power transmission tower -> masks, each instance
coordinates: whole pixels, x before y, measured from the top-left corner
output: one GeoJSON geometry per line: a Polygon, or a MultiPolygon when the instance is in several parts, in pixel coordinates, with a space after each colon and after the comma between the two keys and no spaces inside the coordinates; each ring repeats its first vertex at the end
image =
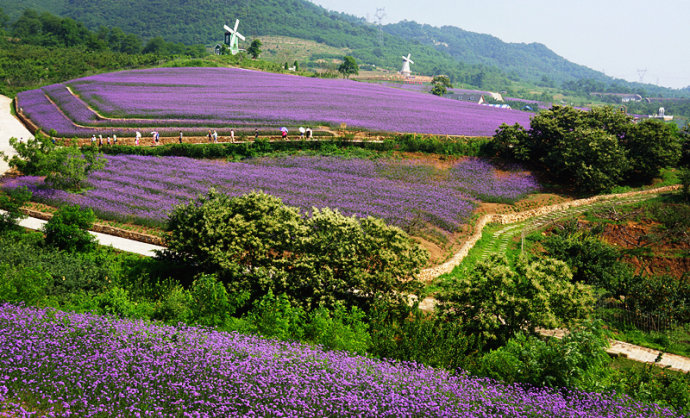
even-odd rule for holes
{"type": "Polygon", "coordinates": [[[639,82],[642,83],[643,83],[644,78],[647,72],[647,68],[643,69],[639,69],[637,70],[639,77],[639,82]]]}
{"type": "Polygon", "coordinates": [[[382,25],[382,20],[386,17],[385,8],[377,8],[376,10],[375,17],[377,18],[378,22],[379,33],[378,36],[378,42],[380,47],[383,47],[383,41],[384,43],[382,25]]]}

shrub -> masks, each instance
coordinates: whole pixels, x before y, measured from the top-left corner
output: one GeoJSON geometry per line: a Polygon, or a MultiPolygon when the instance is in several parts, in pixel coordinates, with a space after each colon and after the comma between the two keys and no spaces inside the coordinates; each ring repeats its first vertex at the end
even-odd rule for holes
{"type": "Polygon", "coordinates": [[[270,292],[285,295],[308,312],[319,306],[333,307],[338,300],[349,306],[359,306],[366,310],[373,300],[383,297],[402,300],[404,293],[414,287],[416,283],[408,279],[416,274],[427,259],[427,254],[399,228],[391,227],[376,219],[347,217],[329,209],[314,210],[311,217],[302,217],[297,209],[283,205],[280,199],[261,193],[253,193],[235,198],[213,191],[188,204],[176,207],[169,218],[168,257],[188,263],[209,274],[215,273],[233,295],[248,292],[255,301],[270,292]]]}
{"type": "Polygon", "coordinates": [[[595,322],[582,329],[566,335],[562,339],[550,338],[546,340],[540,338],[519,333],[509,340],[505,346],[485,354],[480,360],[479,373],[509,383],[526,383],[536,386],[543,386],[577,388],[589,391],[601,391],[607,387],[612,371],[609,367],[610,359],[606,351],[608,345],[607,334],[603,329],[600,322],[595,322]]]}
{"type": "Polygon", "coordinates": [[[32,196],[32,192],[25,186],[10,190],[0,195],[0,210],[6,211],[4,213],[0,213],[0,231],[15,228],[18,221],[26,216],[21,211],[22,206],[30,200],[32,196]]]}
{"type": "Polygon", "coordinates": [[[552,328],[574,320],[586,318],[591,312],[594,304],[593,290],[588,286],[571,282],[572,274],[566,264],[558,260],[546,258],[530,262],[522,257],[514,270],[510,266],[504,256],[492,255],[488,259],[480,261],[467,277],[460,278],[445,285],[441,298],[448,314],[461,320],[466,333],[480,335],[491,344],[504,342],[520,331],[534,334],[537,327],[552,328]]]}
{"type": "Polygon", "coordinates": [[[95,248],[96,242],[95,237],[90,234],[88,229],[92,227],[95,217],[94,213],[90,208],[82,209],[77,205],[61,207],[44,226],[44,231],[46,235],[46,243],[69,252],[84,252],[91,251],[95,248]]]}
{"type": "Polygon", "coordinates": [[[332,311],[324,307],[317,308],[309,315],[307,324],[305,324],[304,337],[306,341],[318,344],[330,350],[344,350],[352,353],[363,354],[367,351],[371,344],[371,338],[368,331],[369,327],[365,320],[365,312],[353,306],[349,310],[339,302],[332,311]]]}

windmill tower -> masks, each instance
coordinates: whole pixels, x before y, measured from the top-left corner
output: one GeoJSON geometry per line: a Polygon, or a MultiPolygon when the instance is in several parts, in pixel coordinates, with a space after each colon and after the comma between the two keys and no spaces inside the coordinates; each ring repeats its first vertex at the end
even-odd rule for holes
{"type": "Polygon", "coordinates": [[[410,64],[415,64],[413,63],[415,62],[410,59],[411,54],[408,54],[408,57],[402,56],[403,61],[402,66],[402,68],[400,72],[403,76],[410,76],[411,74],[410,64]]]}
{"type": "Polygon", "coordinates": [[[239,47],[239,40],[237,39],[245,40],[245,37],[237,31],[239,23],[239,21],[237,18],[233,29],[226,25],[224,25],[225,32],[225,36],[224,43],[229,46],[230,51],[232,55],[236,55],[237,53],[241,51],[239,47]]]}

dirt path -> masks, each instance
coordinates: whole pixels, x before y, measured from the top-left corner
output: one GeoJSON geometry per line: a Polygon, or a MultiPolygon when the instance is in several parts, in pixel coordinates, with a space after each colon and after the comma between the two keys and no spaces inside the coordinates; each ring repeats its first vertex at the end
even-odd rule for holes
{"type": "MultiPolygon", "coordinates": [[[[14,149],[9,145],[9,139],[13,137],[19,139],[21,138],[26,139],[34,137],[32,135],[20,121],[11,114],[11,104],[12,100],[8,97],[0,95],[0,151],[1,151],[8,155],[15,155],[14,149]]],[[[0,159],[0,176],[10,168],[4,160],[0,159]]]]}

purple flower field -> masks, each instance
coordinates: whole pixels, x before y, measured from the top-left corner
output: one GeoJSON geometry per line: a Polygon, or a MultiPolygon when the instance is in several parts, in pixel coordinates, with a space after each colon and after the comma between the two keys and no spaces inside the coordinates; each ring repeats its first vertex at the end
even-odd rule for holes
{"type": "Polygon", "coordinates": [[[365,417],[487,417],[547,416],[552,417],[596,416],[607,417],[676,417],[672,410],[637,402],[627,397],[516,386],[431,368],[411,362],[392,362],[351,355],[344,352],[330,352],[301,344],[268,340],[257,337],[183,326],[171,327],[152,323],[21,307],[3,304],[0,309],[0,414],[8,416],[29,416],[27,409],[40,411],[40,416],[154,416],[227,417],[231,416],[334,417],[356,416],[365,417]]]}
{"type": "Polygon", "coordinates": [[[348,127],[378,131],[475,136],[491,136],[502,123],[518,123],[529,128],[529,114],[523,112],[489,108],[421,93],[348,80],[321,79],[228,68],[160,68],[102,74],[74,80],[66,84],[81,98],[74,98],[61,84],[18,94],[19,103],[34,122],[46,130],[55,129],[62,135],[84,136],[83,128],[65,123],[66,115],[78,125],[89,125],[91,130],[106,127],[116,129],[159,127],[164,126],[176,131],[178,127],[202,130],[206,128],[268,128],[325,125],[338,126],[344,122],[348,127]],[[38,95],[49,94],[54,103],[48,112],[38,112],[31,109],[38,95]],[[117,120],[101,120],[86,106],[91,106],[104,116],[117,120]]]}
{"type": "Polygon", "coordinates": [[[468,220],[480,197],[484,200],[509,201],[539,190],[533,177],[518,173],[498,177],[490,164],[477,159],[466,159],[449,170],[442,170],[414,161],[378,161],[329,157],[296,157],[264,158],[235,163],[204,161],[181,157],[110,156],[104,169],[91,174],[88,181],[92,189],[80,195],[42,187],[43,180],[34,176],[8,179],[3,186],[8,189],[27,185],[34,193],[34,199],[56,205],[69,203],[91,208],[103,217],[155,225],[164,224],[172,208],[208,191],[212,187],[233,196],[242,195],[256,189],[280,197],[285,204],[310,211],[312,207],[339,209],[344,215],[373,216],[407,229],[431,224],[451,233],[468,220]]]}

